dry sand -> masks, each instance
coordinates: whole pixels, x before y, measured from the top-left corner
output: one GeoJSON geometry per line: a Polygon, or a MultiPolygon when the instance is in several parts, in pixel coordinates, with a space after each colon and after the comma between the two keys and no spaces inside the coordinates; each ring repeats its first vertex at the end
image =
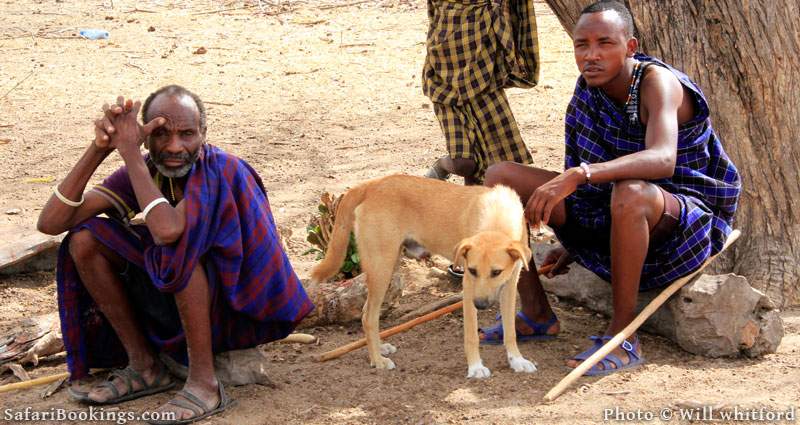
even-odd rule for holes
{"type": "MultiPolygon", "coordinates": [[[[263,177],[278,224],[292,230],[288,251],[299,275],[305,277],[314,257],[301,255],[307,248],[305,226],[322,191],[340,192],[362,180],[397,172],[420,174],[445,150],[439,127],[420,85],[427,20],[424,2],[395,0],[355,4],[303,2],[263,3],[263,12],[256,3],[228,2],[55,2],[3,0],[0,11],[0,225],[32,226],[55,181],[62,179],[92,138],[92,124],[102,104],[121,94],[141,98],[163,84],[178,83],[195,90],[208,104],[209,141],[248,160],[263,177]],[[105,28],[112,34],[109,40],[91,41],[75,37],[79,28],[105,28]],[[18,215],[3,214],[10,208],[22,209],[18,215]],[[202,46],[206,54],[193,54],[202,46]]],[[[538,363],[539,372],[527,376],[509,371],[502,347],[482,348],[482,356],[493,374],[489,380],[466,380],[460,314],[446,317],[392,338],[399,350],[393,357],[400,369],[390,372],[369,369],[364,349],[325,364],[313,363],[311,356],[361,337],[360,323],[311,329],[322,340],[319,346],[284,345],[264,347],[272,363],[271,375],[279,388],[251,386],[230,389],[239,406],[204,423],[269,424],[276,423],[602,423],[604,409],[618,407],[624,412],[658,413],[675,404],[690,406],[691,402],[785,410],[800,399],[800,312],[783,312],[788,332],[777,354],[758,359],[708,359],[688,354],[663,338],[642,335],[647,364],[644,368],[603,378],[583,379],[553,404],[542,404],[542,395],[567,373],[562,360],[588,347],[586,336],[602,331],[607,319],[562,302],[554,304],[564,329],[557,340],[520,346],[524,354],[538,363]]],[[[509,90],[510,101],[537,166],[558,170],[562,164],[563,116],[577,74],[568,37],[545,4],[536,3],[543,61],[541,82],[534,90],[509,90]]],[[[0,278],[0,328],[18,318],[56,310],[54,273],[42,273],[0,278]]],[[[401,312],[459,290],[447,281],[431,276],[425,266],[405,259],[399,270],[408,284],[405,297],[383,325],[395,325],[401,312]]],[[[38,389],[0,395],[2,408],[47,410],[52,407],[80,408],[62,391],[42,401],[38,389]]],[[[171,395],[162,394],[119,405],[121,410],[145,411],[163,404],[171,395]]],[[[62,359],[48,362],[31,372],[34,377],[66,370],[62,359]]],[[[101,166],[93,183],[123,163],[114,154],[101,166]]],[[[495,312],[484,312],[480,321],[488,325],[495,312]]],[[[6,373],[0,384],[13,381],[6,373]]]]}

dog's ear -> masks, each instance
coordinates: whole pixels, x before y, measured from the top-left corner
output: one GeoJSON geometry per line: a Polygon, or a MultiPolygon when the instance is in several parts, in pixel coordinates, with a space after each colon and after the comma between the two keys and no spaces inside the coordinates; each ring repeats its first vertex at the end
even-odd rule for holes
{"type": "Polygon", "coordinates": [[[456,248],[453,259],[455,265],[461,267],[466,266],[466,256],[469,250],[473,248],[472,242],[468,239],[464,239],[466,240],[462,240],[456,248]]]}
{"type": "Polygon", "coordinates": [[[527,271],[529,268],[529,263],[532,256],[532,252],[529,247],[525,244],[515,241],[510,244],[507,250],[508,255],[515,260],[521,260],[523,264],[523,269],[527,271]]]}

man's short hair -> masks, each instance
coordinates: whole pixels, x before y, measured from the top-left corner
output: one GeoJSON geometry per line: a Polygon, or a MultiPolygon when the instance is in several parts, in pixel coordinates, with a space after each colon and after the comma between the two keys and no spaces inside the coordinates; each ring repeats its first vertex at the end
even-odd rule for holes
{"type": "Polygon", "coordinates": [[[632,37],[634,36],[635,30],[632,15],[626,6],[618,1],[610,0],[602,0],[589,5],[582,10],[580,15],[588,14],[606,11],[615,11],[623,21],[625,30],[627,36],[632,37]]]}
{"type": "Polygon", "coordinates": [[[192,98],[198,109],[200,117],[200,129],[206,129],[206,112],[205,107],[201,99],[197,95],[185,88],[179,85],[168,85],[158,89],[147,97],[141,109],[142,117],[142,121],[145,123],[149,122],[148,117],[148,112],[151,102],[157,97],[162,94],[174,96],[188,96],[192,98]]]}

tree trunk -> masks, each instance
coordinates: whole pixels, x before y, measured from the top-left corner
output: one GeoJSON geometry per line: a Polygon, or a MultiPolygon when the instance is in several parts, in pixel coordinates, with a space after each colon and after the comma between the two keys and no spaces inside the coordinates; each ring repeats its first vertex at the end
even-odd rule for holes
{"type": "MultiPolygon", "coordinates": [[[[752,285],[765,292],[778,306],[800,305],[800,175],[800,147],[796,133],[800,127],[800,6],[797,0],[751,1],[747,0],[624,0],[633,15],[641,51],[660,58],[686,73],[702,87],[711,105],[713,125],[742,176],[743,189],[735,224],[744,234],[718,268],[746,276],[752,285]]],[[[591,2],[586,0],[546,0],[570,35],[582,8],[591,2]]]]}

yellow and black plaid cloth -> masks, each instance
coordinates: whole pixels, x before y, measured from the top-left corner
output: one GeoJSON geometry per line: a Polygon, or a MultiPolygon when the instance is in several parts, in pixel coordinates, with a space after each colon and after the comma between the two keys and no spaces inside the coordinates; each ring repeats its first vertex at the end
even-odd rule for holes
{"type": "Polygon", "coordinates": [[[532,0],[501,0],[497,2],[478,0],[428,0],[429,30],[427,40],[427,52],[423,73],[423,91],[433,102],[434,110],[445,136],[450,157],[471,159],[477,162],[475,177],[481,178],[489,165],[501,161],[532,162],[532,158],[523,141],[503,89],[507,87],[531,88],[538,82],[539,62],[537,31],[532,0]]]}

